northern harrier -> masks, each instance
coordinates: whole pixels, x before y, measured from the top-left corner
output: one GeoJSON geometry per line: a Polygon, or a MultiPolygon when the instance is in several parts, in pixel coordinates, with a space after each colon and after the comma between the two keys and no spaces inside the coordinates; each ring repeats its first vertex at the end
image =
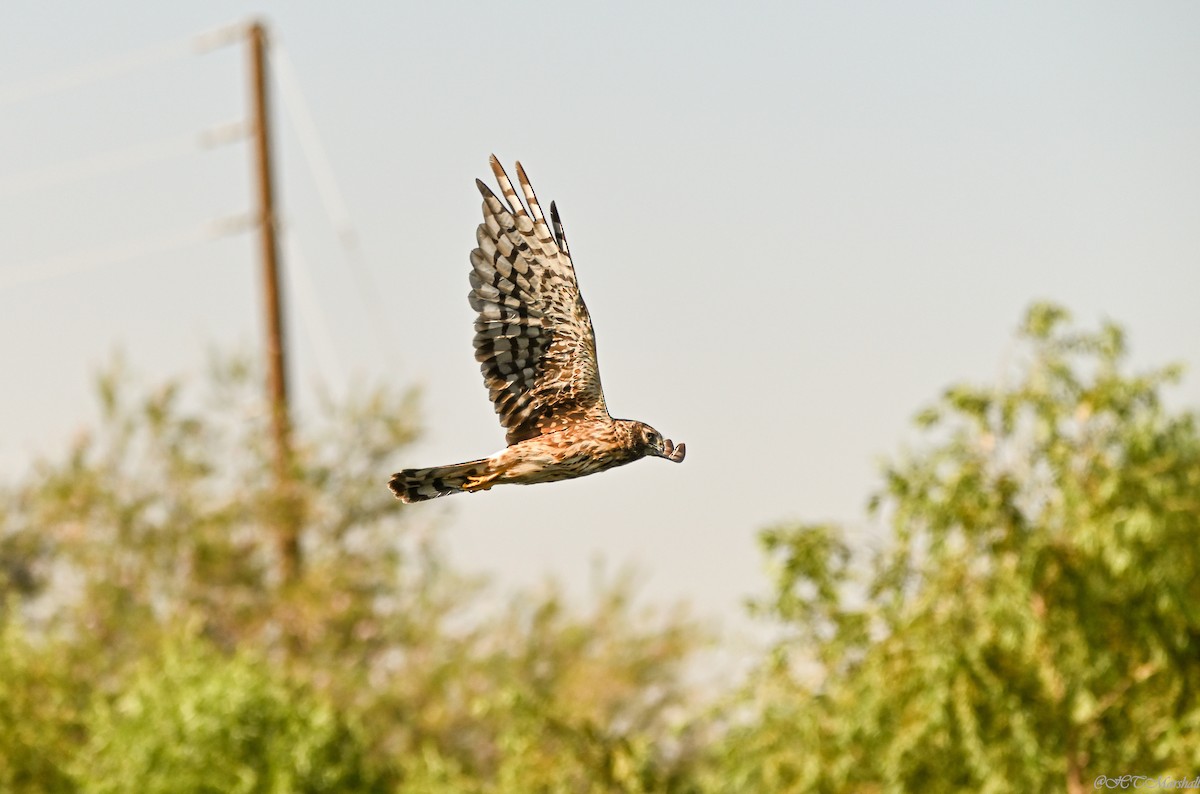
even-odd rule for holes
{"type": "Polygon", "coordinates": [[[477,248],[471,252],[470,305],[478,314],[475,324],[474,350],[502,426],[507,429],[507,448],[487,458],[443,467],[404,470],[394,475],[388,485],[398,498],[407,504],[461,492],[486,490],[497,484],[530,484],[574,478],[613,468],[652,454],[679,463],[685,458],[685,444],[675,445],[646,423],[612,418],[607,410],[599,375],[593,326],[579,290],[563,227],[554,202],[550,206],[551,232],[522,166],[517,164],[517,174],[528,208],[522,203],[494,154],[489,161],[507,203],[500,201],[484,182],[475,180],[483,199],[484,222],[477,229],[477,248]]]}

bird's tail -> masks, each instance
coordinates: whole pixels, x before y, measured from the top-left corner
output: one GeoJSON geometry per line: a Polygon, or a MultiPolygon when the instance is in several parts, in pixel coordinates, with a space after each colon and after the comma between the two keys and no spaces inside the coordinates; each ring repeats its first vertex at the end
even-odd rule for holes
{"type": "Polygon", "coordinates": [[[461,492],[489,489],[497,475],[492,469],[488,458],[468,462],[433,468],[403,470],[394,474],[388,486],[398,499],[406,503],[423,501],[461,492]]]}

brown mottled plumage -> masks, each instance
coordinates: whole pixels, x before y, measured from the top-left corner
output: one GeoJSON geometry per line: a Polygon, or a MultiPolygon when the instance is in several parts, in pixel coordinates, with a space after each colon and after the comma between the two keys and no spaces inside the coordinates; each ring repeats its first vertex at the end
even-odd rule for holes
{"type": "Polygon", "coordinates": [[[388,487],[404,502],[417,502],[459,492],[485,490],[497,484],[548,482],[587,475],[653,455],[679,462],[685,457],[685,444],[675,445],[643,422],[613,419],[608,412],[600,382],[593,327],[578,287],[565,233],[555,205],[551,203],[551,231],[521,164],[516,166],[526,209],[494,154],[490,161],[505,201],[501,201],[481,180],[476,183],[483,197],[484,223],[477,228],[477,248],[472,251],[469,301],[476,313],[474,345],[488,391],[506,433],[507,448],[491,457],[444,467],[403,470],[392,477],[388,487]]]}

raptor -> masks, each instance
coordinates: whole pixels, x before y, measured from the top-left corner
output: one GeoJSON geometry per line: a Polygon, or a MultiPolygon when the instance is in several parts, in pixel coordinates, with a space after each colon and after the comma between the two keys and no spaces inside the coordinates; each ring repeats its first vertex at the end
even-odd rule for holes
{"type": "Polygon", "coordinates": [[[489,161],[504,200],[480,180],[475,181],[483,199],[483,223],[477,227],[477,247],[471,253],[469,305],[476,311],[474,347],[490,397],[506,434],[507,447],[492,456],[454,465],[398,471],[389,482],[390,490],[405,504],[463,492],[483,491],[500,484],[534,484],[585,476],[651,456],[682,463],[687,449],[683,443],[676,445],[644,422],[613,418],[608,412],[599,374],[593,325],[578,286],[573,262],[556,205],[551,202],[549,226],[521,163],[515,166],[524,204],[494,154],[489,161]]]}

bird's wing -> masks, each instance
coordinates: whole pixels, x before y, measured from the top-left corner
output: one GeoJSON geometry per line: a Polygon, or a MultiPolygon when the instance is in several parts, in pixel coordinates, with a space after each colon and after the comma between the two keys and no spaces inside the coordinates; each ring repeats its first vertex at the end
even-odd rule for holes
{"type": "Polygon", "coordinates": [[[576,422],[608,417],[598,370],[594,333],[590,317],[579,290],[565,235],[555,204],[551,203],[551,231],[522,166],[517,163],[517,174],[528,208],[521,202],[502,166],[493,155],[490,161],[505,201],[501,201],[481,180],[476,183],[483,197],[484,222],[477,229],[477,248],[471,252],[470,304],[476,311],[474,346],[489,394],[510,444],[560,430],[576,422]]]}

